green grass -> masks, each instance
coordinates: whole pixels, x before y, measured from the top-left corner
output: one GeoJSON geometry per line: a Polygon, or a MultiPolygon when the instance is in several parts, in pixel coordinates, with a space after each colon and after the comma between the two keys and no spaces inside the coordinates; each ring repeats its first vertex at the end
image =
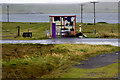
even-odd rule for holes
{"type": "Polygon", "coordinates": [[[46,78],[113,78],[118,77],[118,63],[116,63],[103,67],[91,69],[87,69],[75,68],[69,68],[63,71],[62,69],[61,71],[57,69],[57,70],[53,72],[49,75],[46,75],[42,77],[44,78],[48,77],[46,78]]]}
{"type": "MultiPolygon", "coordinates": [[[[49,30],[49,23],[41,23],[43,22],[39,23],[31,23],[31,24],[28,22],[8,22],[10,23],[6,22],[3,22],[2,25],[2,38],[5,39],[15,39],[20,40],[18,39],[25,40],[36,40],[45,39],[49,37],[46,37],[46,30],[49,30]],[[31,38],[23,38],[22,36],[23,32],[27,32],[28,30],[28,28],[31,33],[32,31],[33,37],[31,38]],[[21,35],[20,37],[16,37],[17,35],[17,26],[20,26],[20,33],[21,31],[20,35],[21,35]]],[[[98,23],[95,25],[86,25],[82,24],[82,31],[86,36],[87,34],[88,38],[118,38],[118,24],[106,24],[98,23]],[[94,29],[96,29],[97,33],[95,35],[94,33],[94,29]],[[114,29],[113,33],[111,33],[111,30],[114,29]]],[[[76,33],[80,32],[79,31],[79,27],[80,23],[77,23],[76,26],[76,33]]]]}
{"type": "Polygon", "coordinates": [[[6,23],[8,22],[3,22],[2,25],[2,35],[3,37],[1,38],[6,39],[24,39],[22,40],[26,39],[24,40],[37,39],[42,39],[46,38],[46,30],[50,29],[49,28],[49,23],[31,23],[33,24],[27,23],[18,22],[14,22],[6,23]],[[31,38],[23,38],[22,36],[23,32],[28,32],[28,28],[30,33],[31,31],[33,34],[32,33],[33,37],[31,38]],[[20,37],[16,37],[17,35],[17,26],[20,26],[20,37]]]}
{"type": "MultiPolygon", "coordinates": [[[[75,44],[57,44],[51,45],[33,44],[3,44],[2,47],[2,59],[3,57],[2,64],[2,71],[3,69],[2,76],[4,78],[40,78],[45,76],[46,74],[49,78],[53,71],[54,72],[58,72],[58,75],[62,70],[62,72],[67,70],[69,69],[71,70],[69,71],[74,71],[77,69],[70,69],[70,67],[75,64],[78,64],[77,61],[85,60],[90,57],[105,53],[111,53],[115,51],[118,51],[118,47],[107,45],[99,45],[75,44]]],[[[65,72],[66,76],[62,76],[64,77],[67,77],[67,75],[65,72]]],[[[115,69],[111,67],[111,71],[113,69],[115,69]]],[[[107,73],[107,69],[106,67],[106,71],[107,73]]],[[[98,71],[99,73],[99,69],[97,69],[98,71]]],[[[113,76],[111,73],[111,77],[113,76]]],[[[52,75],[55,76],[55,75],[56,74],[52,75]]],[[[74,76],[76,77],[78,76],[74,76]]],[[[100,70],[101,72],[101,69],[100,70]]]]}
{"type": "MultiPolygon", "coordinates": [[[[82,24],[82,30],[83,34],[87,35],[89,39],[90,38],[118,38],[118,24],[104,24],[98,23],[95,25],[86,25],[82,24]],[[96,29],[96,34],[94,34],[94,29],[96,29]],[[114,30],[113,33],[111,33],[112,29],[114,30]],[[107,37],[103,35],[108,35],[107,37]],[[107,34],[105,34],[105,33],[106,33],[107,34]]],[[[77,27],[76,33],[77,32],[78,34],[79,30],[79,27],[77,27]]],[[[79,26],[79,24],[78,22],[76,26],[78,26],[79,26]]]]}

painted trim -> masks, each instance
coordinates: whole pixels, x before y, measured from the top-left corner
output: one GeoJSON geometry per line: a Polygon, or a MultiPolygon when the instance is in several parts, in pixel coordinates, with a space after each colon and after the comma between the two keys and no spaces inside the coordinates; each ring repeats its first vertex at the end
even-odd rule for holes
{"type": "MultiPolygon", "coordinates": [[[[63,25],[62,20],[62,16],[61,19],[61,28],[62,30],[62,23],[63,25]]],[[[61,29],[60,31],[60,37],[62,35],[61,31],[62,31],[61,29]]]]}
{"type": "Polygon", "coordinates": [[[75,36],[76,34],[76,15],[75,17],[75,36]]]}
{"type": "Polygon", "coordinates": [[[50,24],[51,22],[49,17],[49,36],[51,36],[50,33],[50,24]]]}
{"type": "Polygon", "coordinates": [[[51,17],[76,17],[76,15],[65,15],[59,16],[55,15],[57,16],[48,16],[51,17]]]}
{"type": "Polygon", "coordinates": [[[63,18],[64,26],[64,38],[65,36],[65,18],[63,18]]]}
{"type": "Polygon", "coordinates": [[[53,36],[53,16],[52,18],[52,38],[53,36]]]}

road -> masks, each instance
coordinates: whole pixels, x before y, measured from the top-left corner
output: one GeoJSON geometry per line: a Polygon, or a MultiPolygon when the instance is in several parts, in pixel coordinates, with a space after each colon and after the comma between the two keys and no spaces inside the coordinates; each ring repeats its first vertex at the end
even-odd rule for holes
{"type": "Polygon", "coordinates": [[[88,58],[88,60],[80,61],[79,62],[84,64],[77,64],[73,66],[75,67],[88,69],[92,69],[95,68],[102,67],[115,63],[117,63],[118,57],[120,53],[120,51],[116,51],[118,52],[111,53],[107,53],[99,55],[92,57],[88,58]]]}
{"type": "Polygon", "coordinates": [[[76,38],[51,38],[53,39],[39,40],[4,40],[0,41],[0,43],[4,44],[5,43],[9,43],[14,44],[23,43],[21,44],[29,43],[36,44],[34,43],[43,44],[63,44],[67,43],[74,44],[84,44],[99,45],[103,45],[103,44],[116,46],[120,46],[118,41],[120,40],[120,39],[108,39],[94,38],[82,38],[84,39],[76,38]]]}

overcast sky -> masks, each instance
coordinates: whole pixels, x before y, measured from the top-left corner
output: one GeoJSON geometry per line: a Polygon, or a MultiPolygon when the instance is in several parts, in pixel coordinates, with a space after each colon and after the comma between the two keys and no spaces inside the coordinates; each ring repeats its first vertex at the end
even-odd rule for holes
{"type": "Polygon", "coordinates": [[[120,1],[120,0],[0,0],[0,3],[53,3],[60,4],[73,3],[81,3],[85,2],[96,1],[109,2],[116,2],[120,1]]]}

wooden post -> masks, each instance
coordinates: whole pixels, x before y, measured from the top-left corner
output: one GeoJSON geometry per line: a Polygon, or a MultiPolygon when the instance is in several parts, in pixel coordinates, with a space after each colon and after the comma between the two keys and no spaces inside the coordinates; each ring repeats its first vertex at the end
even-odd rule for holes
{"type": "Polygon", "coordinates": [[[50,54],[52,55],[52,50],[50,50],[50,54]]]}
{"type": "Polygon", "coordinates": [[[112,29],[111,31],[113,34],[114,30],[114,29],[112,29]]]}
{"type": "Polygon", "coordinates": [[[20,26],[18,26],[18,38],[20,35],[20,26]]]}
{"type": "Polygon", "coordinates": [[[94,29],[94,34],[96,34],[96,29],[94,29]]]}

